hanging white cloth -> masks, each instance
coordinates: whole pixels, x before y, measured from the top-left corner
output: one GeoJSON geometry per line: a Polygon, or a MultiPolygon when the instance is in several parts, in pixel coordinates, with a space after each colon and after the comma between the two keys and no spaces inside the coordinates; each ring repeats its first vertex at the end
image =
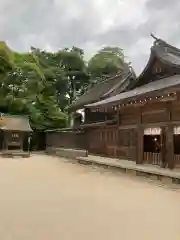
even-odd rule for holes
{"type": "Polygon", "coordinates": [[[148,128],[144,129],[144,135],[160,135],[162,130],[160,127],[155,127],[157,128],[148,128]]]}
{"type": "Polygon", "coordinates": [[[174,127],[173,131],[174,135],[179,135],[180,133],[180,126],[175,126],[177,127],[174,127]]]}

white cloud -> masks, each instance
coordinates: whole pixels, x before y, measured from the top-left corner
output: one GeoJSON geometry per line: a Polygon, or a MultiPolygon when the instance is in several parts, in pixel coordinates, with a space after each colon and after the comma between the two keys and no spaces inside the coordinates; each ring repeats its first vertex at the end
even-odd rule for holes
{"type": "Polygon", "coordinates": [[[0,0],[0,38],[8,42],[13,49],[23,51],[28,50],[30,46],[33,46],[49,50],[53,50],[74,45],[84,48],[87,58],[91,56],[97,49],[105,45],[115,45],[124,48],[125,53],[133,64],[135,70],[139,73],[142,68],[146,65],[152,40],[150,37],[151,32],[171,43],[180,47],[180,38],[179,34],[180,20],[180,4],[179,0],[122,0],[115,0],[111,1],[107,0],[68,0],[64,1],[60,0],[0,0]]]}

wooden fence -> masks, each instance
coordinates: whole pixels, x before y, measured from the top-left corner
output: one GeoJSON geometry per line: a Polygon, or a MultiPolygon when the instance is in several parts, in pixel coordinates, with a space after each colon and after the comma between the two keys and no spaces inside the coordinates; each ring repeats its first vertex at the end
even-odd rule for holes
{"type": "Polygon", "coordinates": [[[61,131],[63,132],[47,132],[46,135],[46,147],[49,148],[63,148],[80,149],[86,149],[86,136],[84,132],[75,132],[73,131],[69,132],[65,132],[61,131]]]}
{"type": "Polygon", "coordinates": [[[174,154],[174,159],[175,167],[176,167],[180,168],[180,155],[176,154],[174,154]]]}
{"type": "Polygon", "coordinates": [[[161,165],[162,161],[162,154],[160,153],[144,152],[144,157],[143,155],[144,159],[144,163],[146,163],[156,165],[161,165]]]}

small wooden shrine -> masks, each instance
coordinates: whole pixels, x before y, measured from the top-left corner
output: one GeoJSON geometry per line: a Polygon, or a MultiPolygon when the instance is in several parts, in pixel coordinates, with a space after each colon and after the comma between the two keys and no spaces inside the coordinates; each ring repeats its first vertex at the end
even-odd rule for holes
{"type": "Polygon", "coordinates": [[[30,128],[29,120],[27,117],[14,115],[2,114],[0,116],[0,122],[1,140],[1,144],[2,154],[5,155],[20,155],[26,157],[29,155],[29,152],[25,152],[23,151],[23,147],[24,139],[28,137],[32,131],[31,126],[30,128]]]}

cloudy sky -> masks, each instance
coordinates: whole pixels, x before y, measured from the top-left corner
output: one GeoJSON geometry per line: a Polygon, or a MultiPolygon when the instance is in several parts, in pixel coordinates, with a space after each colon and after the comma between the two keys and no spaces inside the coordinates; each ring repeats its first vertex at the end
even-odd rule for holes
{"type": "Polygon", "coordinates": [[[172,44],[180,47],[180,0],[64,0],[0,0],[0,39],[6,41],[10,47],[16,50],[23,51],[28,50],[30,46],[38,47],[49,50],[56,50],[60,48],[74,45],[84,48],[87,59],[98,49],[106,45],[118,46],[123,48],[125,54],[131,62],[138,75],[145,65],[147,60],[152,41],[150,34],[152,32],[158,37],[162,38],[172,44]]]}

